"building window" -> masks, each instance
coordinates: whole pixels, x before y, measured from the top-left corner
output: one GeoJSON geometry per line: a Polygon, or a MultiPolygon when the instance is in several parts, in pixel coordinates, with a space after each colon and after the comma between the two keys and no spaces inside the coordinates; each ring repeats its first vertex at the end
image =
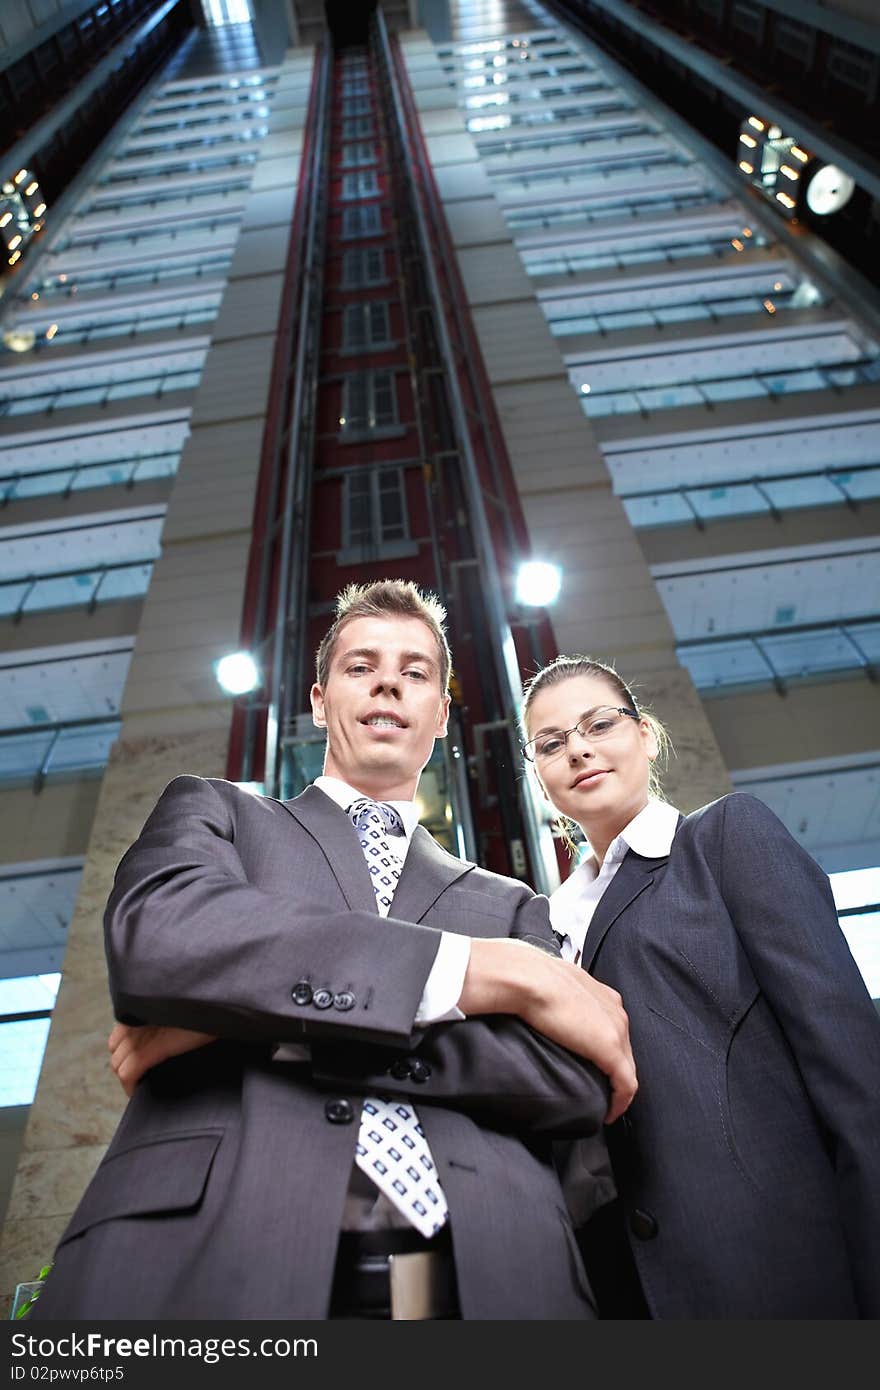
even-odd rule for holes
{"type": "Polygon", "coordinates": [[[384,250],[380,248],[357,248],[346,251],[343,256],[342,281],[343,288],[364,288],[384,283],[386,279],[384,250]]]}
{"type": "Polygon", "coordinates": [[[397,405],[394,373],[390,371],[369,371],[345,377],[343,384],[343,406],[340,420],[343,436],[351,436],[396,427],[398,423],[397,405]]]}
{"type": "Polygon", "coordinates": [[[370,114],[371,110],[370,100],[368,96],[348,96],[343,99],[342,108],[343,118],[362,116],[366,116],[370,114]]]}
{"type": "Polygon", "coordinates": [[[400,468],[360,468],[346,474],[344,486],[343,517],[343,545],[347,548],[369,546],[380,547],[387,544],[408,539],[408,530],[403,472],[400,468]]]}
{"type": "Polygon", "coordinates": [[[368,141],[353,144],[345,145],[342,152],[342,167],[348,169],[365,167],[377,162],[378,154],[376,146],[368,141]]]}
{"type": "Polygon", "coordinates": [[[373,124],[371,116],[359,116],[343,120],[342,135],[342,140],[362,140],[373,136],[373,124]]]}
{"type": "Polygon", "coordinates": [[[375,170],[370,169],[362,172],[352,173],[344,175],[342,181],[342,198],[346,200],[352,200],[378,196],[380,191],[377,174],[375,170]]]}
{"type": "Polygon", "coordinates": [[[343,346],[345,350],[375,350],[390,346],[391,341],[390,334],[389,307],[387,301],[351,304],[344,307],[344,321],[343,346]]]}
{"type": "Polygon", "coordinates": [[[343,238],[356,238],[380,234],[382,229],[380,208],[376,205],[357,206],[345,209],[343,214],[342,233],[343,238]]]}

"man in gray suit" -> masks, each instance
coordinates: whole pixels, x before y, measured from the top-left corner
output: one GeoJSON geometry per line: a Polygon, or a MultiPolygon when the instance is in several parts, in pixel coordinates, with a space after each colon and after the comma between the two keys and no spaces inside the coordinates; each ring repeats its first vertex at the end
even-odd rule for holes
{"type": "Polygon", "coordinates": [[[312,716],[328,737],[323,778],[289,803],[255,796],[221,780],[178,777],[168,786],[118,870],[105,918],[112,997],[120,1024],[110,1037],[115,1070],[132,1098],[111,1145],[60,1242],[50,1279],[31,1316],[38,1319],[422,1317],[591,1319],[595,1314],[550,1156],[552,1139],[595,1134],[626,1108],[636,1088],[626,1020],[618,995],[558,957],[545,902],[525,886],[449,856],[416,822],[412,799],[435,738],[446,734],[450,661],[440,605],[399,580],[346,591],[319,653],[312,716]]]}

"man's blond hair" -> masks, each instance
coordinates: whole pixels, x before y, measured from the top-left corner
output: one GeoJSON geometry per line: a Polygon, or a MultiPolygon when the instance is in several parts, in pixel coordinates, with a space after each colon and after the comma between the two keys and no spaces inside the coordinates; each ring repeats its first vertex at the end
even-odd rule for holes
{"type": "Polygon", "coordinates": [[[451,670],[451,655],[445,628],[446,608],[434,594],[422,592],[412,581],[396,579],[375,581],[366,585],[349,584],[337,597],[333,623],[321,642],[316,653],[316,682],[322,689],[326,686],[338,637],[343,627],[352,620],[364,617],[414,617],[423,621],[433,634],[438,650],[441,692],[447,691],[451,670]]]}

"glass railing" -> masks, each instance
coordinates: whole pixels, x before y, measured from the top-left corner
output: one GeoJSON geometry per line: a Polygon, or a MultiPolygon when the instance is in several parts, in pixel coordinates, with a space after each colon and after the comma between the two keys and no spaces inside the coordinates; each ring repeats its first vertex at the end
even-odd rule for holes
{"type": "MultiPolygon", "coordinates": [[[[622,245],[615,249],[591,252],[585,250],[568,253],[557,249],[534,251],[521,248],[520,253],[526,272],[533,277],[565,274],[569,276],[596,269],[624,269],[637,266],[661,263],[674,264],[687,259],[712,256],[718,258],[730,256],[734,232],[729,231],[710,236],[689,235],[685,227],[678,232],[670,231],[668,235],[670,239],[652,244],[628,247],[622,245]]],[[[766,238],[756,233],[749,245],[766,246],[766,238]]]]}
{"type": "Polygon", "coordinates": [[[89,612],[99,604],[142,597],[146,594],[154,562],[153,558],[126,563],[97,565],[87,570],[70,570],[17,579],[0,581],[0,617],[10,617],[16,622],[27,614],[48,610],[85,607],[89,612]]]}
{"type": "Polygon", "coordinates": [[[35,471],[10,471],[0,474],[0,506],[30,497],[54,495],[67,495],[80,490],[110,486],[132,487],[139,482],[175,476],[181,452],[175,451],[136,458],[73,464],[35,471]]]}
{"type": "Polygon", "coordinates": [[[575,335],[606,334],[633,328],[661,328],[680,322],[719,322],[726,317],[738,315],[763,314],[768,316],[815,307],[823,302],[817,295],[808,302],[800,296],[794,286],[785,291],[773,291],[772,282],[766,286],[766,294],[731,294],[725,297],[713,290],[711,299],[692,299],[651,307],[639,307],[551,318],[551,301],[545,302],[543,306],[552,334],[557,337],[575,335]]]}
{"type": "Polygon", "coordinates": [[[106,383],[46,391],[30,395],[0,394],[0,417],[9,417],[90,405],[102,407],[110,402],[148,395],[159,397],[174,391],[193,390],[199,385],[202,368],[177,371],[171,370],[106,383]]]}
{"type": "Polygon", "coordinates": [[[577,202],[573,201],[557,206],[545,203],[531,207],[501,210],[513,236],[532,234],[543,231],[553,231],[573,225],[584,228],[613,219],[618,220],[643,218],[649,213],[653,215],[670,212],[686,212],[715,205],[720,201],[720,195],[701,186],[672,195],[662,189],[643,188],[640,193],[638,205],[634,208],[632,193],[628,190],[577,202]]]}
{"type": "Polygon", "coordinates": [[[31,727],[0,730],[0,783],[30,781],[38,791],[45,781],[53,777],[97,770],[106,766],[110,750],[119,735],[121,724],[117,717],[46,723],[31,727]]]}
{"type": "MultiPolygon", "coordinates": [[[[120,312],[115,320],[110,313],[90,321],[80,321],[67,325],[61,322],[50,340],[43,336],[36,338],[32,352],[38,355],[47,352],[58,346],[82,345],[111,337],[124,337],[135,338],[142,333],[157,332],[178,333],[201,324],[214,321],[223,295],[218,294],[213,306],[198,308],[179,308],[160,313],[130,309],[120,312]]],[[[9,357],[10,349],[0,344],[0,356],[9,357]]]]}
{"type": "Polygon", "coordinates": [[[696,405],[709,408],[722,402],[759,397],[774,398],[807,391],[843,390],[853,386],[875,384],[880,378],[880,359],[871,358],[843,364],[821,365],[778,372],[744,372],[739,375],[635,390],[581,393],[581,404],[586,415],[595,418],[609,415],[632,414],[650,415],[654,411],[696,405]]]}
{"type": "Polygon", "coordinates": [[[88,269],[81,267],[76,270],[46,276],[38,282],[38,290],[41,296],[57,295],[70,297],[80,292],[111,291],[119,287],[127,289],[138,285],[147,286],[182,277],[198,279],[204,276],[224,276],[228,270],[233,252],[228,246],[214,253],[196,252],[168,259],[162,262],[120,267],[110,272],[102,271],[98,266],[88,269]]]}
{"type": "Polygon", "coordinates": [[[105,188],[129,185],[134,186],[145,180],[152,180],[170,174],[196,175],[216,171],[240,171],[246,169],[250,174],[258,157],[257,152],[243,151],[236,155],[229,153],[198,158],[182,154],[177,156],[171,155],[160,160],[157,156],[147,167],[135,168],[136,157],[122,161],[110,167],[99,180],[99,188],[105,188]]]}
{"type": "Polygon", "coordinates": [[[502,197],[509,198],[520,191],[528,193],[534,191],[537,185],[549,182],[560,185],[574,183],[579,191],[594,188],[601,190],[602,184],[612,175],[649,169],[655,173],[660,170],[686,169],[692,167],[693,160],[667,149],[659,148],[653,151],[643,149],[634,151],[631,155],[616,154],[543,170],[537,168],[524,175],[518,175],[513,171],[491,172],[490,177],[496,184],[496,192],[502,197]]]}
{"type": "Polygon", "coordinates": [[[788,629],[784,631],[766,631],[734,638],[721,638],[677,644],[679,661],[690,673],[696,687],[702,691],[741,685],[769,684],[783,690],[787,683],[827,674],[861,671],[875,679],[880,668],[880,620],[866,619],[788,629]]]}
{"type": "Polygon", "coordinates": [[[701,529],[707,523],[732,517],[767,514],[778,517],[791,510],[839,505],[858,506],[859,502],[880,498],[880,464],[775,477],[726,482],[702,487],[680,487],[620,496],[631,524],[638,529],[691,523],[701,529]]]}

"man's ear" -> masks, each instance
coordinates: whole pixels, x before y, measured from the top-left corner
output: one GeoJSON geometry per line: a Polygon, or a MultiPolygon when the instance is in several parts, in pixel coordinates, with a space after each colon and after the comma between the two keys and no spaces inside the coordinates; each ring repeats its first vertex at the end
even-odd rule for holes
{"type": "Polygon", "coordinates": [[[316,683],[311,687],[310,695],[313,723],[319,728],[326,728],[326,719],[324,709],[324,698],[322,689],[320,685],[316,683]]]}
{"type": "Polygon", "coordinates": [[[451,700],[451,696],[447,693],[442,698],[441,705],[435,730],[435,737],[446,737],[447,733],[449,712],[451,700]]]}

